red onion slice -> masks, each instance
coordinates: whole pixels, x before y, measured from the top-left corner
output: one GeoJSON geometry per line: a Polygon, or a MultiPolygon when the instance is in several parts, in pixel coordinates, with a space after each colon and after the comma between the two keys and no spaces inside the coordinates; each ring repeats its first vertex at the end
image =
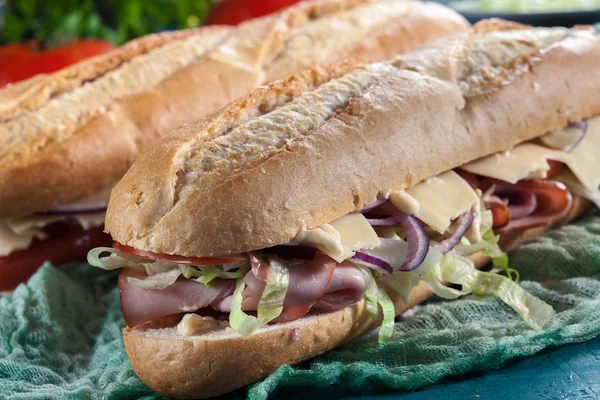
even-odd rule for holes
{"type": "Polygon", "coordinates": [[[360,212],[363,214],[371,212],[377,209],[387,201],[386,199],[378,198],[378,199],[363,208],[360,212]]]}
{"type": "Polygon", "coordinates": [[[410,271],[415,269],[421,265],[429,251],[430,239],[423,224],[415,217],[404,213],[395,208],[391,203],[387,203],[398,221],[400,226],[406,234],[406,240],[408,244],[408,254],[403,264],[397,267],[392,266],[393,270],[406,271],[410,271]]]}
{"type": "Polygon", "coordinates": [[[106,212],[107,207],[107,203],[97,203],[99,204],[66,205],[62,205],[54,207],[51,209],[44,212],[35,213],[38,215],[66,215],[87,214],[91,214],[95,213],[106,212]]]}
{"type": "Polygon", "coordinates": [[[396,217],[392,216],[391,217],[383,218],[367,218],[367,220],[371,226],[378,226],[383,227],[398,226],[400,225],[398,220],[396,217]]]}
{"type": "Polygon", "coordinates": [[[500,182],[495,185],[494,195],[502,199],[507,206],[510,212],[511,219],[515,220],[521,218],[531,215],[537,209],[537,199],[534,193],[525,186],[524,185],[512,184],[505,182],[500,182]]]}
{"type": "Polygon", "coordinates": [[[564,149],[565,152],[570,153],[577,147],[584,137],[587,132],[588,126],[588,124],[586,120],[582,120],[578,122],[570,122],[569,121],[568,128],[573,129],[579,130],[580,132],[578,139],[572,144],[564,149]]]}
{"type": "Polygon", "coordinates": [[[450,237],[442,241],[437,245],[436,244],[435,249],[439,251],[443,254],[447,253],[460,243],[460,241],[467,231],[471,226],[475,218],[476,213],[472,211],[469,211],[462,214],[459,218],[459,222],[457,227],[450,237]]]}
{"type": "Polygon", "coordinates": [[[393,272],[393,270],[389,263],[377,257],[364,253],[360,252],[356,252],[352,259],[356,263],[372,269],[383,274],[389,274],[393,272]]]}
{"type": "Polygon", "coordinates": [[[536,140],[543,145],[555,149],[562,150],[568,153],[572,152],[579,144],[587,132],[588,126],[586,119],[578,122],[569,122],[567,126],[561,129],[549,133],[536,140]]]}

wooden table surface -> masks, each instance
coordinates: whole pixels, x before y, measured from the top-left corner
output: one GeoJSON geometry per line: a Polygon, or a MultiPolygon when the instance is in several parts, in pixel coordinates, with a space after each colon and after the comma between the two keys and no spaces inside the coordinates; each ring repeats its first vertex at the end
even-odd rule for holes
{"type": "Polygon", "coordinates": [[[600,399],[600,337],[590,341],[548,350],[532,357],[513,362],[501,369],[479,376],[457,378],[433,385],[413,393],[392,393],[367,397],[347,397],[346,400],[389,400],[393,399],[412,400],[461,400],[466,399],[483,400],[530,399],[553,400],[564,399],[568,400],[583,399],[587,400],[600,399]]]}

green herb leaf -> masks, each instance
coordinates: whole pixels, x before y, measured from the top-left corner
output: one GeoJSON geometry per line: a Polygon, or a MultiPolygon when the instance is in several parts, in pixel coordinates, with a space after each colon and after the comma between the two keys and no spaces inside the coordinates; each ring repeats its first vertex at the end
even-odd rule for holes
{"type": "Polygon", "coordinates": [[[7,7],[1,39],[7,42],[21,41],[32,37],[52,46],[79,38],[97,37],[120,44],[140,36],[163,30],[190,28],[201,25],[213,0],[155,0],[151,1],[135,0],[6,0],[7,7]]]}

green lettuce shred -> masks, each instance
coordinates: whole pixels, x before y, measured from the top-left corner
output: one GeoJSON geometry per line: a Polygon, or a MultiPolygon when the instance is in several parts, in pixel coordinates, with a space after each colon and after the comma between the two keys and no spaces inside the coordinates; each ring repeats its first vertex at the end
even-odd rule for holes
{"type": "Polygon", "coordinates": [[[106,270],[113,270],[124,267],[131,267],[142,270],[138,264],[140,263],[140,259],[112,247],[98,247],[89,251],[87,255],[87,261],[92,266],[106,270]],[[103,257],[100,255],[108,253],[109,255],[103,257]]]}
{"type": "Polygon", "coordinates": [[[216,266],[205,266],[199,269],[189,265],[179,265],[182,275],[187,279],[193,280],[203,284],[208,287],[212,286],[215,282],[215,279],[236,279],[243,278],[249,270],[247,267],[242,267],[235,271],[231,271],[227,272],[216,266]]]}
{"type": "Polygon", "coordinates": [[[551,319],[555,313],[552,307],[529,293],[515,282],[508,278],[491,272],[485,272],[477,270],[472,262],[468,259],[453,253],[449,253],[443,256],[438,266],[427,273],[424,279],[432,290],[441,297],[449,293],[460,295],[471,293],[479,296],[488,295],[496,296],[517,312],[528,325],[534,329],[538,330],[544,327],[551,319]],[[439,291],[442,282],[446,282],[461,285],[462,291],[454,289],[439,291]]]}
{"type": "Polygon", "coordinates": [[[267,277],[267,282],[258,304],[257,311],[258,318],[268,322],[278,317],[283,310],[283,305],[289,284],[289,271],[287,267],[276,258],[272,258],[270,261],[269,271],[267,277]]]}
{"type": "Polygon", "coordinates": [[[410,296],[413,288],[419,283],[420,277],[414,274],[398,272],[390,275],[387,275],[381,278],[390,289],[397,293],[401,300],[402,300],[403,304],[408,305],[410,300],[410,296]]]}
{"type": "Polygon", "coordinates": [[[392,336],[394,331],[395,309],[394,304],[387,293],[383,288],[379,288],[378,295],[378,303],[382,309],[383,315],[383,320],[379,332],[378,338],[379,342],[384,342],[390,340],[392,336]]]}
{"type": "Polygon", "coordinates": [[[431,247],[427,256],[423,263],[415,270],[408,272],[398,272],[382,277],[379,281],[401,296],[404,303],[408,304],[410,293],[420,280],[424,281],[435,294],[445,299],[454,299],[472,293],[476,295],[492,295],[499,298],[519,314],[528,325],[534,329],[540,329],[548,323],[554,314],[552,307],[529,293],[508,277],[500,275],[494,270],[487,272],[477,270],[471,260],[452,251],[444,255],[431,247]],[[460,286],[460,290],[446,285],[448,283],[460,286]]]}
{"type": "Polygon", "coordinates": [[[378,309],[379,289],[375,280],[373,276],[370,271],[366,268],[361,266],[356,265],[365,277],[366,284],[365,301],[365,308],[368,314],[371,319],[376,320],[378,316],[378,309]]]}
{"type": "Polygon", "coordinates": [[[283,309],[283,304],[289,284],[289,269],[283,264],[274,258],[270,260],[270,265],[265,288],[261,296],[257,309],[257,317],[246,314],[242,309],[243,296],[243,292],[246,286],[243,277],[238,278],[236,282],[236,287],[232,296],[231,309],[229,320],[231,328],[243,336],[248,336],[261,326],[266,324],[279,316],[283,309]]]}
{"type": "Polygon", "coordinates": [[[493,267],[495,268],[495,272],[505,272],[509,278],[518,281],[519,275],[517,271],[509,268],[509,259],[507,254],[501,250],[498,244],[499,240],[499,236],[494,234],[493,227],[493,216],[491,211],[486,209],[482,198],[480,201],[480,222],[479,231],[482,232],[481,239],[478,243],[473,244],[465,237],[461,238],[461,243],[453,250],[463,256],[467,256],[479,252],[491,258],[493,267]]]}
{"type": "Polygon", "coordinates": [[[147,276],[143,279],[128,277],[127,279],[130,284],[147,289],[161,290],[173,284],[178,279],[181,274],[181,272],[178,268],[174,268],[167,271],[157,273],[157,274],[147,276]]]}
{"type": "Polygon", "coordinates": [[[385,289],[379,286],[371,270],[361,266],[357,266],[364,275],[366,282],[365,305],[366,310],[370,318],[374,320],[378,319],[379,307],[381,307],[383,315],[383,319],[380,327],[378,339],[380,343],[390,340],[393,334],[394,330],[395,308],[393,303],[385,289]]]}

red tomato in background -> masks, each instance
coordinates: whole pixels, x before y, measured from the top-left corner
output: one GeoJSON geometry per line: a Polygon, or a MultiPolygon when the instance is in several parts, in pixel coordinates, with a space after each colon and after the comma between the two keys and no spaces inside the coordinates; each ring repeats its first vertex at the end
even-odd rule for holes
{"type": "Polygon", "coordinates": [[[12,44],[0,47],[0,88],[9,83],[13,83],[23,80],[40,73],[50,73],[58,70],[87,58],[110,51],[114,46],[109,42],[98,39],[85,39],[73,41],[68,45],[58,47],[44,51],[39,51],[39,41],[32,40],[22,43],[12,44]]]}
{"type": "Polygon", "coordinates": [[[269,14],[299,2],[299,0],[223,0],[213,6],[207,19],[206,24],[213,24],[236,25],[243,21],[269,14]]]}

